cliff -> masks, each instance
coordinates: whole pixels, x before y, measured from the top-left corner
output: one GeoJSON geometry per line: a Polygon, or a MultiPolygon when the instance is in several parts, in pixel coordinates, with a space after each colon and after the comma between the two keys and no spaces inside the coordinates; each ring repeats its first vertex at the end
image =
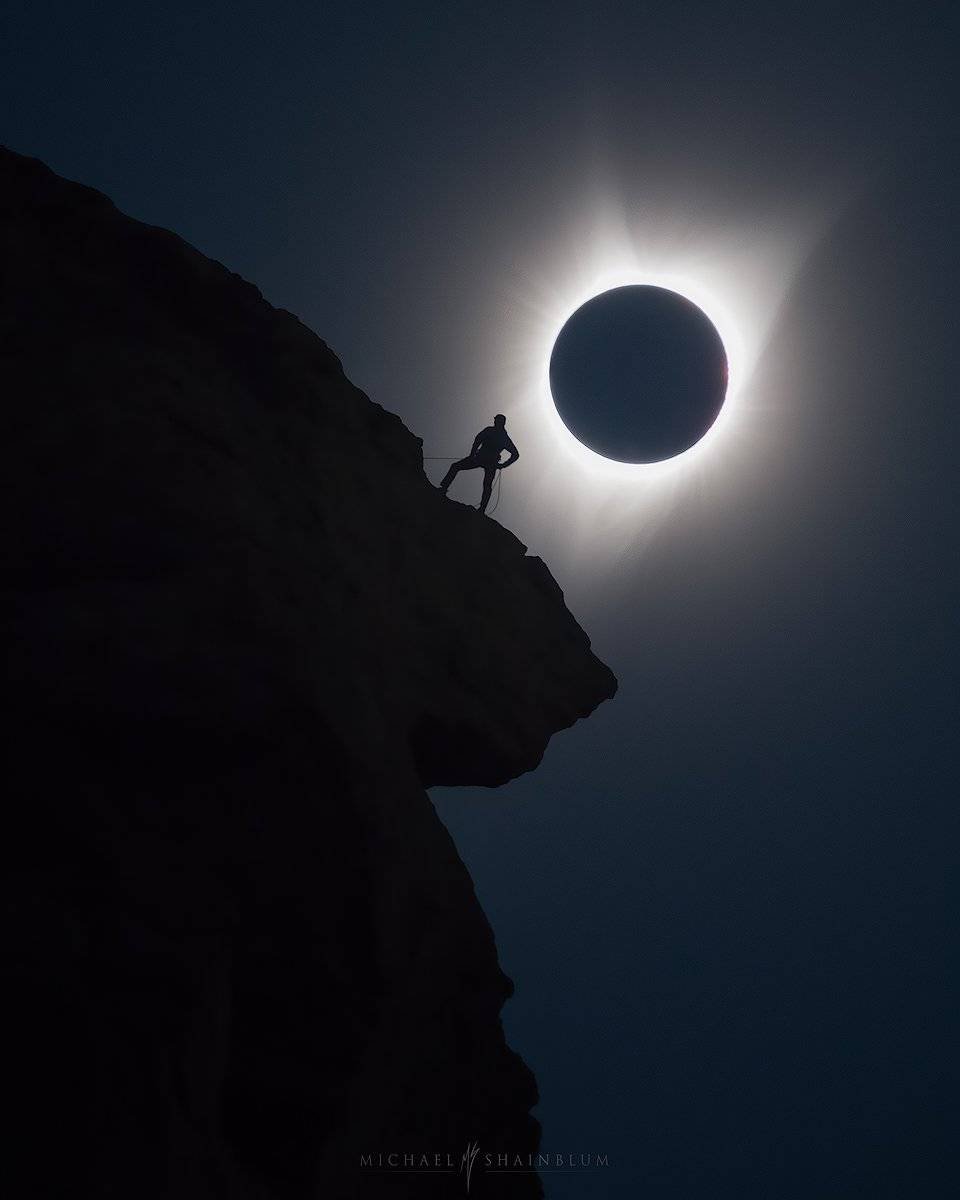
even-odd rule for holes
{"type": "MultiPolygon", "coordinates": [[[[271,307],[254,287],[168,232],[127,219],[101,194],[59,178],[37,161],[0,150],[5,513],[3,551],[8,753],[4,850],[5,1077],[18,1111],[4,1168],[31,1171],[37,1194],[199,1198],[464,1195],[462,1174],[376,1176],[359,1157],[397,1152],[461,1153],[468,1142],[524,1155],[537,1147],[534,1078],[505,1042],[498,1013],[511,990],[467,872],[424,790],[434,783],[496,785],[536,766],[552,733],[585,716],[616,689],[543,563],[497,522],[441,497],[423,474],[420,438],[349,383],[333,351],[290,314],[271,307]]],[[[536,1175],[488,1176],[474,1173],[470,1195],[539,1196],[536,1175]]]]}

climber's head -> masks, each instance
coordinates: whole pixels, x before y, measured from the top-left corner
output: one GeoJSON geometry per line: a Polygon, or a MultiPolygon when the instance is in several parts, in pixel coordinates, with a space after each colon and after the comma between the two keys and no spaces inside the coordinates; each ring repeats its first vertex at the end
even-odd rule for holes
{"type": "Polygon", "coordinates": [[[503,414],[497,414],[494,418],[494,426],[501,429],[505,426],[506,418],[503,414]]]}

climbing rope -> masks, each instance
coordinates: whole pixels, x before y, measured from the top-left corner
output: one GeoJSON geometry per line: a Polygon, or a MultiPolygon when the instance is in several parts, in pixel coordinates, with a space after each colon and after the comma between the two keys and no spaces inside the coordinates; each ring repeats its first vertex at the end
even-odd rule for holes
{"type": "MultiPolygon", "coordinates": [[[[496,510],[500,501],[502,481],[502,470],[497,470],[496,496],[493,506],[487,511],[487,515],[492,515],[496,510]]],[[[457,458],[463,456],[423,456],[423,461],[441,461],[450,462],[457,461],[457,458]]]]}
{"type": "Polygon", "coordinates": [[[497,482],[496,497],[493,505],[489,512],[491,516],[496,510],[500,501],[502,485],[502,469],[499,469],[497,473],[497,482]]]}

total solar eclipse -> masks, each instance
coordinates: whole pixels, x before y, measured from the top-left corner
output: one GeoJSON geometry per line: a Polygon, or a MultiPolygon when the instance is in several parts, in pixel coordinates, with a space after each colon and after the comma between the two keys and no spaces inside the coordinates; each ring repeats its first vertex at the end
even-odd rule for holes
{"type": "Polygon", "coordinates": [[[727,387],[727,356],[718,332],[704,312],[690,300],[672,290],[649,285],[628,285],[603,292],[584,303],[565,322],[554,344],[549,365],[550,386],[556,408],[567,429],[580,442],[606,459],[638,464],[660,462],[677,456],[697,443],[713,425],[722,407],[727,387]]]}

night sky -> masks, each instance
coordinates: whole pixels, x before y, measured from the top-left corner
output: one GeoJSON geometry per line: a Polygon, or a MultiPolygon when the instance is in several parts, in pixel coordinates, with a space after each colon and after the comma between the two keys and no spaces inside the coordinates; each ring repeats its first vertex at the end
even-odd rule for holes
{"type": "MultiPolygon", "coordinates": [[[[500,411],[522,457],[505,475],[496,517],[548,563],[599,654],[621,680],[617,699],[553,741],[540,770],[500,790],[437,790],[432,794],[471,871],[517,993],[503,1013],[509,1039],[538,1075],[545,1151],[607,1153],[608,1172],[546,1176],[548,1198],[635,1196],[681,1200],[954,1196],[957,1186],[956,732],[957,462],[957,177],[951,73],[958,37],[951,5],[615,4],[137,4],[13,2],[0,24],[0,141],[104,192],[133,217],[171,228],[297,314],[339,353],[349,377],[425,439],[425,454],[459,456],[500,411]],[[731,411],[675,471],[638,477],[567,446],[542,404],[552,334],[581,301],[611,285],[686,279],[732,349],[731,411]]],[[[477,503],[477,473],[461,475],[450,496],[477,503]]]]}

